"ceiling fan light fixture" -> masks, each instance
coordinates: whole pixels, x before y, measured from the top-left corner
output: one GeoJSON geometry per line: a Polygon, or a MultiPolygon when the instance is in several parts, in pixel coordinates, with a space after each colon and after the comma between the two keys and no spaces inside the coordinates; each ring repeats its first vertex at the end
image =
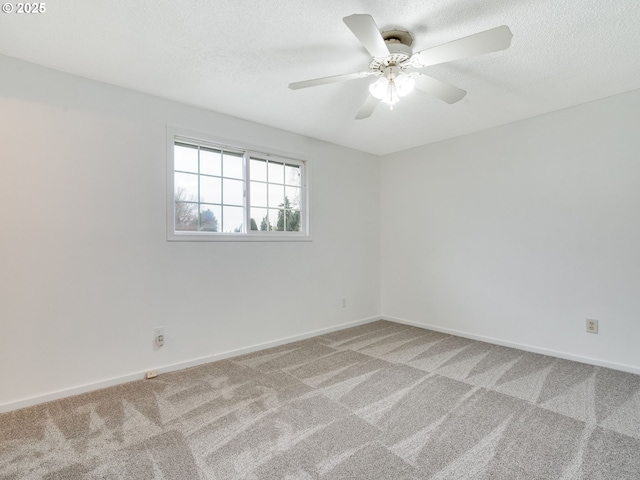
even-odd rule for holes
{"type": "Polygon", "coordinates": [[[415,85],[415,80],[410,76],[404,73],[397,73],[393,68],[389,68],[385,75],[377,79],[374,83],[370,85],[369,90],[372,96],[379,99],[384,103],[392,106],[399,101],[400,97],[403,97],[412,91],[415,85]]]}

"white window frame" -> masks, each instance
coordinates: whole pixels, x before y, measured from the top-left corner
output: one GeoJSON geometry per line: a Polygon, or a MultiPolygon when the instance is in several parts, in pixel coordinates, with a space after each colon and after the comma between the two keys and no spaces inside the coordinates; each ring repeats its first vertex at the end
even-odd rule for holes
{"type": "Polygon", "coordinates": [[[167,176],[166,207],[167,241],[206,242],[228,241],[237,242],[265,242],[288,242],[311,241],[309,225],[309,189],[310,161],[299,155],[280,152],[266,153],[264,148],[249,145],[241,146],[204,134],[167,127],[167,176]],[[231,151],[243,154],[244,190],[244,232],[175,231],[175,189],[174,146],[176,141],[180,142],[201,144],[208,147],[231,151]],[[250,158],[300,165],[301,170],[300,231],[256,231],[250,229],[250,190],[249,186],[250,164],[250,158]]]}

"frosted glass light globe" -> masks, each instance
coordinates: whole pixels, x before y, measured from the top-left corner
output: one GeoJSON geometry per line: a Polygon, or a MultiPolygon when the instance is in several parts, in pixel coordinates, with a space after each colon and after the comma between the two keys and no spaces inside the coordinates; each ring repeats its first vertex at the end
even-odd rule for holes
{"type": "Polygon", "coordinates": [[[402,73],[397,76],[394,80],[395,85],[397,89],[397,93],[399,97],[403,97],[412,91],[415,85],[415,80],[410,76],[406,74],[402,73]]]}
{"type": "Polygon", "coordinates": [[[389,86],[389,80],[384,77],[379,77],[375,82],[370,85],[369,90],[372,96],[381,100],[383,100],[385,96],[388,92],[389,86]]]}

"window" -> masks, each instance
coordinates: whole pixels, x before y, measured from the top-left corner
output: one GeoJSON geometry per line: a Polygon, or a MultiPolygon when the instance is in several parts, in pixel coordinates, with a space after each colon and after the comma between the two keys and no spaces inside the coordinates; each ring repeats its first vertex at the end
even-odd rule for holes
{"type": "Polygon", "coordinates": [[[304,161],[255,152],[235,147],[228,147],[179,135],[170,135],[169,156],[168,240],[285,240],[308,239],[305,165],[304,161]]]}

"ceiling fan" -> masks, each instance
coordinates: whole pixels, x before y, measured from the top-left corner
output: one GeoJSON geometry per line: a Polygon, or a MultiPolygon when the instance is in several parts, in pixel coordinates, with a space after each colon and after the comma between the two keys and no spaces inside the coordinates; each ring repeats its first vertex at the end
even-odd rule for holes
{"type": "Polygon", "coordinates": [[[509,47],[513,35],[509,28],[503,25],[444,44],[414,53],[411,47],[414,39],[409,32],[398,30],[380,32],[373,18],[367,14],[354,14],[343,18],[344,22],[373,58],[367,70],[355,73],[338,75],[291,83],[288,87],[293,90],[373,76],[378,77],[369,87],[370,94],[356,115],[356,120],[370,117],[379,102],[387,103],[391,107],[415,87],[450,104],[457,102],[466,95],[466,91],[417,71],[422,68],[469,57],[503,50],[509,47]]]}

